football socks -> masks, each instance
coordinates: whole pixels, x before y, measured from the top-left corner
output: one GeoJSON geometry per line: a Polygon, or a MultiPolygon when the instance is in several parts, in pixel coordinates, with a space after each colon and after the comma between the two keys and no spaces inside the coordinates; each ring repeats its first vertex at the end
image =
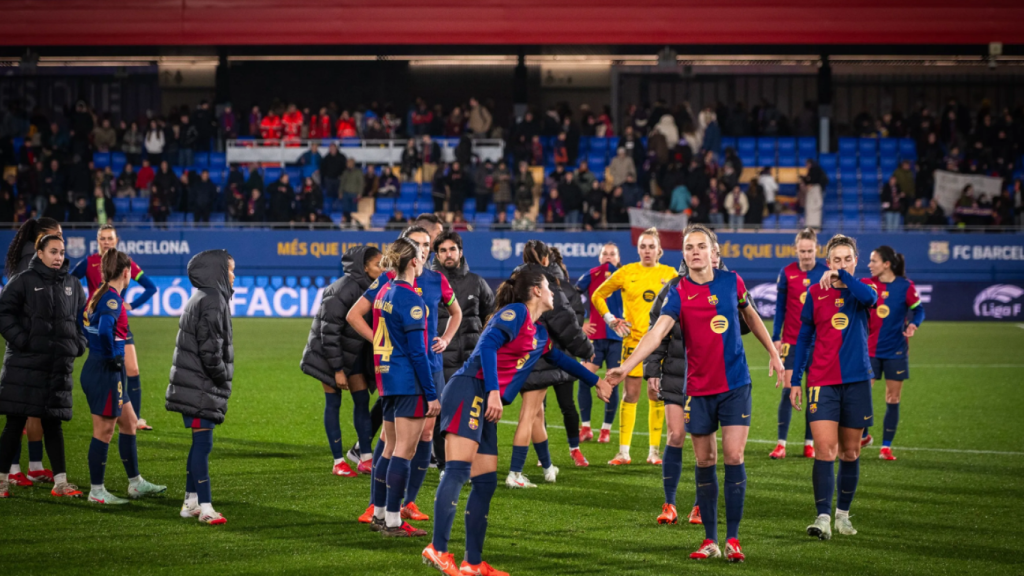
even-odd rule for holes
{"type": "Polygon", "coordinates": [[[620,451],[626,452],[630,447],[636,419],[637,403],[630,403],[623,400],[621,410],[620,421],[619,425],[620,429],[620,451]]]}
{"type": "Polygon", "coordinates": [[[682,468],[682,447],[677,447],[667,446],[663,458],[663,481],[665,496],[665,503],[676,505],[676,495],[681,476],[682,468]]]}
{"type": "Polygon", "coordinates": [[[351,393],[353,404],[353,426],[356,432],[360,448],[361,454],[369,454],[372,449],[372,425],[369,407],[370,394],[368,390],[363,390],[351,393]]]}
{"type": "Polygon", "coordinates": [[[386,516],[388,528],[393,528],[401,525],[400,513],[402,505],[402,500],[405,494],[405,489],[408,483],[410,470],[410,460],[393,455],[389,462],[386,475],[386,516]]]}
{"type": "Polygon", "coordinates": [[[433,441],[421,441],[417,444],[417,449],[411,461],[405,495],[405,504],[407,504],[415,502],[419,491],[424,481],[430,462],[430,458],[432,451],[433,441]]]}
{"type": "Polygon", "coordinates": [[[36,441],[28,441],[29,463],[29,471],[41,470],[43,469],[42,465],[43,453],[43,444],[42,440],[36,441]]]}
{"type": "Polygon", "coordinates": [[[434,548],[439,552],[447,552],[450,535],[457,509],[457,505],[462,487],[470,479],[471,467],[471,462],[449,460],[447,463],[445,473],[438,486],[434,503],[434,530],[432,540],[434,548]]]}
{"type": "Polygon", "coordinates": [[[815,502],[818,514],[831,515],[832,504],[832,500],[835,489],[835,464],[831,461],[825,461],[816,459],[813,466],[812,479],[815,502]]]}
{"type": "Polygon", "coordinates": [[[490,504],[497,486],[497,472],[490,472],[472,478],[472,488],[468,498],[465,514],[466,543],[465,552],[465,560],[472,565],[478,565],[482,560],[482,552],[487,529],[490,504]]]}
{"type": "Polygon", "coordinates": [[[136,435],[132,435],[119,433],[118,438],[118,445],[119,453],[125,469],[128,479],[139,477],[139,472],[137,448],[136,435]]]}
{"type": "Polygon", "coordinates": [[[593,401],[592,391],[590,387],[579,381],[578,386],[577,399],[581,418],[583,426],[589,426],[590,424],[593,401]]]}
{"type": "Polygon", "coordinates": [[[605,409],[604,421],[601,429],[611,429],[611,426],[614,421],[619,403],[619,387],[613,387],[609,401],[605,404],[605,409]]]}
{"type": "Polygon", "coordinates": [[[103,486],[104,483],[105,469],[109,448],[109,444],[92,437],[88,453],[88,462],[90,474],[90,484],[95,487],[103,486]]]}
{"type": "MultiPolygon", "coordinates": [[[[375,508],[384,509],[387,503],[388,485],[388,470],[390,466],[390,459],[381,456],[375,464],[373,469],[374,483],[373,504],[375,508]]],[[[384,444],[380,440],[379,444],[384,444]]]]}
{"type": "Polygon", "coordinates": [[[655,448],[660,448],[662,432],[664,427],[665,417],[665,405],[663,401],[655,401],[649,399],[649,412],[648,416],[649,432],[649,446],[655,448]]]}
{"type": "Polygon", "coordinates": [[[856,491],[859,478],[859,458],[852,461],[839,461],[839,492],[836,506],[837,510],[849,511],[853,499],[856,491]]]}
{"type": "Polygon", "coordinates": [[[544,469],[550,468],[552,464],[550,454],[548,440],[534,443],[534,448],[541,464],[544,469]]]}
{"type": "Polygon", "coordinates": [[[697,501],[705,531],[705,538],[717,542],[717,517],[719,488],[715,466],[702,467],[696,466],[695,471],[697,501]]]}
{"type": "Polygon", "coordinates": [[[344,457],[344,452],[342,444],[342,436],[340,424],[339,414],[342,402],[341,394],[336,392],[325,393],[324,426],[331,451],[336,463],[344,457]]]}
{"type": "Polygon", "coordinates": [[[137,417],[141,419],[141,380],[139,375],[127,377],[127,395],[137,417]]]}
{"type": "MultiPolygon", "coordinates": [[[[883,422],[883,441],[882,445],[885,447],[890,447],[895,436],[899,419],[900,403],[886,403],[886,411],[883,422]]],[[[30,455],[31,453],[31,442],[30,444],[30,455]]]]}
{"type": "Polygon", "coordinates": [[[213,439],[213,430],[204,430],[200,431],[194,430],[192,439],[193,445],[193,450],[191,454],[191,470],[198,499],[200,504],[210,504],[212,500],[209,471],[209,457],[212,451],[213,439]]]}
{"type": "Polygon", "coordinates": [[[741,463],[737,465],[725,465],[725,499],[727,526],[727,538],[738,538],[738,530],[743,514],[746,486],[746,476],[745,465],[741,463]]]}
{"type": "Polygon", "coordinates": [[[778,433],[777,437],[780,442],[785,442],[788,437],[788,433],[791,422],[792,412],[792,407],[790,399],[790,388],[783,388],[781,398],[778,408],[778,433]]]}
{"type": "Polygon", "coordinates": [[[510,470],[512,472],[521,473],[524,467],[529,448],[528,446],[517,446],[513,445],[510,470]]]}

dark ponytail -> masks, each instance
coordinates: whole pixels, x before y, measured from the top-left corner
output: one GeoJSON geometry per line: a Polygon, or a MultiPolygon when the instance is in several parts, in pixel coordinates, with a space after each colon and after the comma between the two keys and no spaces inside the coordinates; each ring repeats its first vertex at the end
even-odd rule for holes
{"type": "Polygon", "coordinates": [[[537,240],[530,240],[525,243],[523,254],[523,262],[527,264],[533,263],[534,264],[543,265],[543,259],[550,257],[550,249],[543,241],[537,240]]]}
{"type": "Polygon", "coordinates": [[[491,316],[510,304],[519,303],[526,303],[532,297],[532,288],[541,286],[545,277],[543,273],[527,270],[520,270],[500,284],[495,294],[494,311],[491,316]]]}
{"type": "Polygon", "coordinates": [[[37,240],[42,236],[49,233],[59,236],[60,224],[54,219],[46,217],[35,219],[29,219],[19,228],[8,249],[5,260],[5,272],[8,278],[17,273],[22,253],[26,245],[35,246],[37,240]]]}
{"type": "Polygon", "coordinates": [[[550,247],[550,264],[558,266],[561,270],[563,274],[563,278],[568,279],[569,277],[568,270],[564,264],[562,256],[559,249],[556,247],[550,247]]]}
{"type": "Polygon", "coordinates": [[[891,270],[896,277],[905,277],[905,260],[903,255],[897,252],[891,247],[886,244],[875,249],[874,251],[883,262],[889,262],[891,270]]]}

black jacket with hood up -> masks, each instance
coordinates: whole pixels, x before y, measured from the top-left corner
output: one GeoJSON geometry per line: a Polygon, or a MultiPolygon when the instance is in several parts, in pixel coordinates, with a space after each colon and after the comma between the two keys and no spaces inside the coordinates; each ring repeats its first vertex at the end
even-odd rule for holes
{"type": "MultiPolygon", "coordinates": [[[[430,267],[445,276],[453,290],[462,312],[462,320],[454,337],[443,354],[444,362],[444,375],[446,382],[468,360],[477,343],[488,318],[494,311],[494,294],[487,282],[480,276],[470,271],[464,255],[457,268],[449,270],[442,265],[439,258],[435,256],[430,267]]],[[[447,307],[439,307],[438,318],[438,334],[444,334],[450,317],[447,307]]]]}

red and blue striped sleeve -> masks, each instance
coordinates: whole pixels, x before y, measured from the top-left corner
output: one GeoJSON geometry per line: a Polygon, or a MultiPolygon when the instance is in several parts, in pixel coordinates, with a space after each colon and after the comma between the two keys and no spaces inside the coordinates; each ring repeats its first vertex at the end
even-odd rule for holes
{"type": "Polygon", "coordinates": [[[909,284],[906,295],[906,301],[908,306],[913,312],[911,323],[920,326],[923,322],[925,318],[925,310],[916,287],[912,281],[908,281],[909,284]]]}

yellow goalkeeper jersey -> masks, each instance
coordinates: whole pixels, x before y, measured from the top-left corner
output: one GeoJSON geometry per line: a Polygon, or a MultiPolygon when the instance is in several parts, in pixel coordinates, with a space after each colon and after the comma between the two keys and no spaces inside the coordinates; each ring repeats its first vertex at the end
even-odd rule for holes
{"type": "Polygon", "coordinates": [[[644,267],[640,262],[623,265],[599,286],[592,296],[594,306],[602,316],[609,311],[606,301],[615,291],[621,290],[625,319],[632,326],[630,337],[638,341],[649,329],[649,314],[655,298],[667,282],[678,276],[678,271],[668,265],[658,264],[652,267],[644,267]]]}

